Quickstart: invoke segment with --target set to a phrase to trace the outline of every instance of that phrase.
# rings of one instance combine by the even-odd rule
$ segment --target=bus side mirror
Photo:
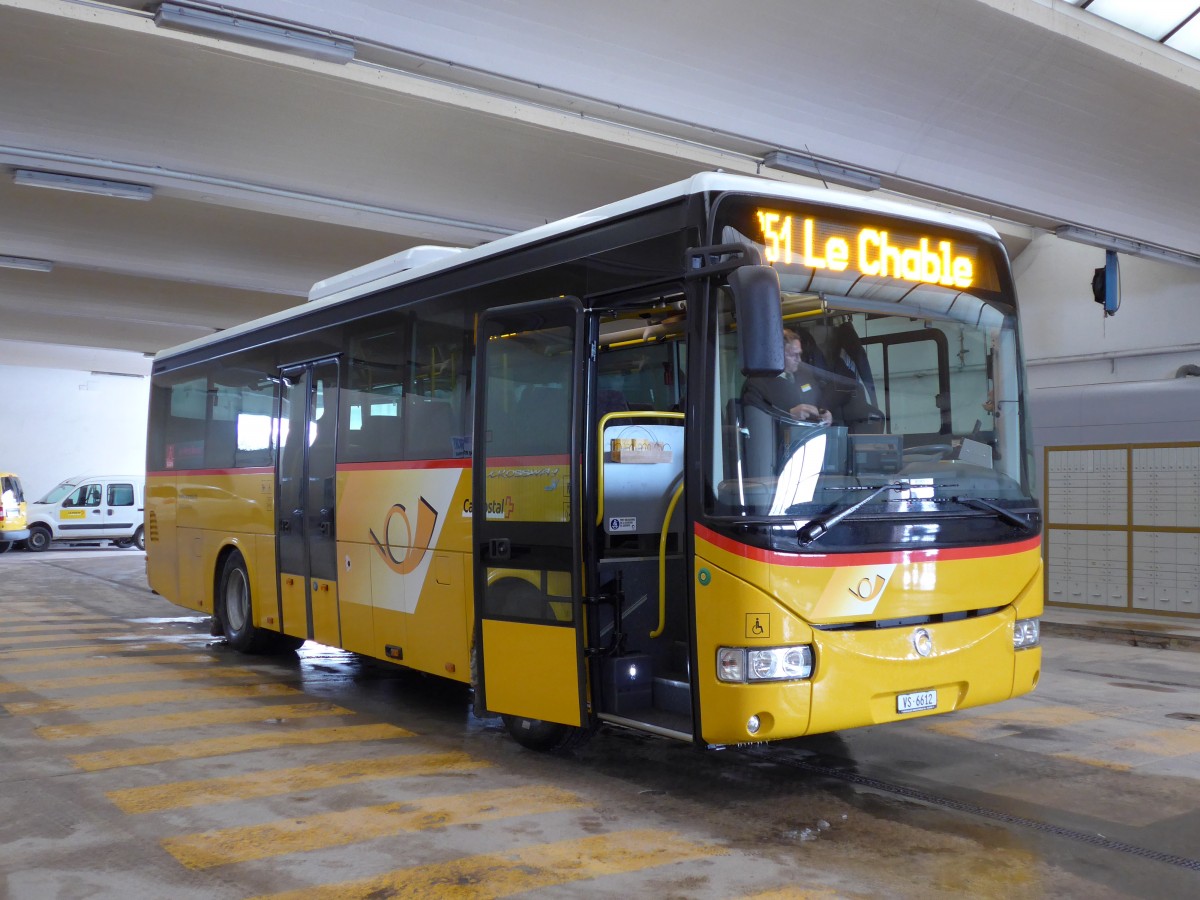
[[[743,375],[773,377],[784,372],[783,327],[779,275],[773,267],[758,265],[745,265],[733,270],[727,278],[734,300],[739,349]]]

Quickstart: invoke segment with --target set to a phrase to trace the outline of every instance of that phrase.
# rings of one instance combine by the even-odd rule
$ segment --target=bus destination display
[[[809,268],[845,272],[965,289],[972,287],[976,280],[975,260],[949,239],[909,234],[900,234],[868,224],[856,229],[841,223],[823,221],[813,216],[801,217],[771,209],[757,208],[756,216],[768,262],[801,265]]]

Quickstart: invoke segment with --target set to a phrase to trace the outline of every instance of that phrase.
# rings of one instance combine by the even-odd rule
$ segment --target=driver
[[[784,371],[777,376],[771,377],[760,376],[747,378],[743,390],[743,396],[754,395],[779,410],[788,412],[793,418],[802,421],[819,422],[827,425],[832,423],[832,414],[826,406],[824,383],[812,361],[804,359],[803,344],[800,333],[792,328],[784,328]]]

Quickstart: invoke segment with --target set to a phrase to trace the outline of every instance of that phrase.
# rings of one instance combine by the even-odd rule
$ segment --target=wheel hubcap
[[[231,573],[226,587],[225,602],[225,609],[228,625],[234,632],[242,630],[248,620],[248,587],[245,574],[239,569]]]

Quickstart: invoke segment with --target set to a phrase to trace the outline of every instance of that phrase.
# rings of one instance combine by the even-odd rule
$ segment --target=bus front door
[[[338,367],[337,360],[325,360],[282,369],[276,514],[281,631],[334,646],[341,646],[337,585],[335,511],[336,488],[335,439],[337,417]]]
[[[588,723],[583,644],[580,471],[582,440],[580,422],[583,321],[579,301],[568,298],[527,303],[493,310],[481,316],[478,327],[476,404],[473,451],[473,529],[477,560],[475,582],[477,707],[519,719],[526,728],[538,722],[580,727]]]

